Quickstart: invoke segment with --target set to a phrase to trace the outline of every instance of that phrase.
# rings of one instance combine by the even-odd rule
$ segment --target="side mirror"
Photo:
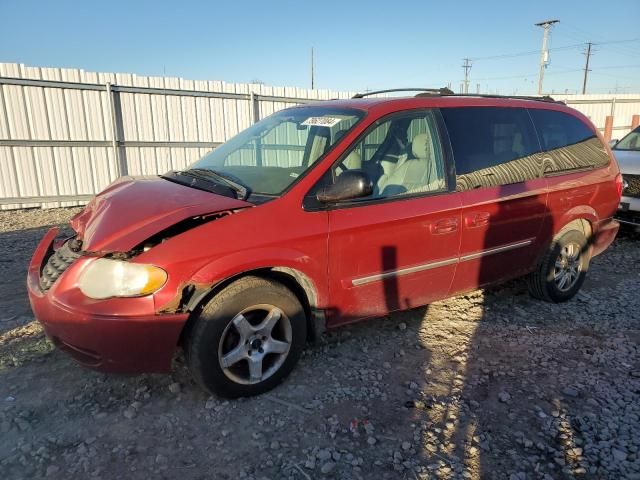
[[[613,139],[608,142],[610,147],[611,148],[615,147],[615,146],[618,142],[620,140],[616,139]]]
[[[342,172],[336,179],[334,183],[327,186],[316,195],[317,200],[323,203],[331,203],[346,200],[364,197],[370,195],[373,191],[373,186],[371,180],[367,174],[361,170],[350,170]]]

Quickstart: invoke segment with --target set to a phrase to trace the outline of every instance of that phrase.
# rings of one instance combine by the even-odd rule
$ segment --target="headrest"
[[[334,142],[336,142],[349,130],[345,129],[340,129],[342,130],[337,131],[334,136]]]
[[[421,133],[416,135],[413,139],[412,144],[412,152],[414,157],[422,159],[429,158],[431,150],[430,145],[430,136],[426,133]]]

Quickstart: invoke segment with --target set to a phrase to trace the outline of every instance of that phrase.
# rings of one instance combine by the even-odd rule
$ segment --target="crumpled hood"
[[[121,177],[90,201],[83,211],[72,218],[71,225],[83,242],[83,251],[124,252],[130,250],[151,236],[185,219],[195,216],[253,206],[251,203],[188,187],[154,176],[148,177]]]

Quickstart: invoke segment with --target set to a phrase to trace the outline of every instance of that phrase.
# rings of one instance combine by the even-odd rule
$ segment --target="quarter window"
[[[558,111],[535,109],[529,109],[530,113],[539,136],[545,154],[543,158],[543,170],[546,175],[560,174],[564,172],[601,167],[609,164],[609,157],[604,147],[592,129],[579,119],[569,114]]]
[[[563,112],[548,110],[530,109],[529,111],[536,127],[543,149],[547,151],[578,143],[595,137],[594,132],[586,126],[583,122],[576,118]]]
[[[457,190],[462,190],[523,182],[540,176],[540,169],[535,155],[540,149],[531,120],[526,110],[518,108],[467,107],[465,108],[442,108],[442,112],[452,145],[456,168]]]

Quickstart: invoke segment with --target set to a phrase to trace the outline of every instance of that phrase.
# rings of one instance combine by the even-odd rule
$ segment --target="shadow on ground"
[[[39,326],[28,322],[0,331],[0,468],[4,478],[182,478],[186,479],[285,478],[297,479],[334,478],[444,479],[467,478],[632,478],[640,472],[638,453],[640,437],[640,353],[638,349],[640,325],[639,273],[619,265],[640,264],[640,251],[634,238],[624,237],[593,263],[583,293],[564,305],[552,305],[530,299],[521,280],[485,291],[475,291],[455,298],[337,330],[308,348],[288,381],[266,396],[231,401],[209,396],[195,385],[179,357],[171,375],[111,376],[85,370],[48,344]],[[6,284],[21,277],[32,247],[25,246],[3,275],[3,288],[16,293],[12,298],[4,296],[3,311],[25,307],[19,288]],[[0,236],[1,248],[14,248],[18,239]],[[384,291],[397,292],[389,283]]]

